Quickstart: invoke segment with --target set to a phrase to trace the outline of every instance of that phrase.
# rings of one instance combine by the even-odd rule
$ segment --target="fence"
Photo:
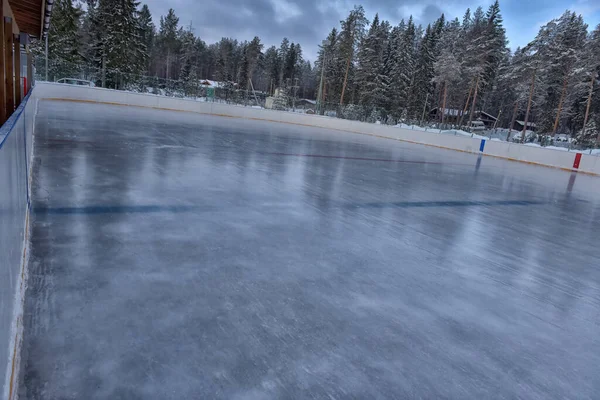
[[[0,301],[0,377],[2,384],[1,398],[12,398],[11,388],[16,388],[15,381],[18,368],[18,358],[22,325],[22,314],[24,294],[25,254],[24,250],[27,233],[29,202],[29,178],[31,170],[35,110],[36,104],[30,92],[17,109],[0,130]]]
[[[317,115],[301,115],[296,113],[236,106],[212,102],[199,102],[188,99],[180,99],[136,93],[122,93],[112,90],[47,83],[38,83],[36,95],[41,99],[58,99],[117,104],[218,115],[240,118],[247,118],[311,126],[377,136],[460,151],[491,156],[570,170],[577,170],[600,175],[600,158],[586,154],[544,149],[523,144],[495,141],[482,137],[472,137],[468,134],[464,135],[441,134],[439,130],[410,129],[382,124],[371,124]]]
[[[524,137],[521,131],[503,129],[495,127],[488,127],[483,131],[471,132],[466,128],[468,116],[461,125],[445,121],[442,125],[439,116],[432,116],[428,109],[424,109],[418,119],[412,119],[390,115],[382,109],[370,106],[353,104],[341,104],[333,101],[319,101],[297,98],[293,89],[281,88],[276,97],[262,91],[248,90],[248,85],[242,87],[234,82],[216,82],[191,76],[185,79],[171,79],[135,74],[113,69],[98,69],[85,65],[69,63],[62,60],[48,60],[47,73],[44,58],[37,58],[36,79],[43,80],[56,81],[60,79],[80,79],[85,80],[96,86],[136,93],[152,94],[175,98],[192,99],[196,101],[240,105],[309,114],[318,114],[348,120],[396,126],[416,130],[435,131],[456,136],[485,137],[489,139],[517,143],[525,142],[532,146],[548,147],[558,150],[586,152],[590,154],[600,155],[600,143],[595,141],[580,143],[569,137],[565,142],[547,135],[541,135],[528,131]]]

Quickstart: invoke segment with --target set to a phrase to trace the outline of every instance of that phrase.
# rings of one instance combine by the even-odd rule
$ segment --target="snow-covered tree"
[[[80,20],[83,13],[79,6],[75,7],[72,0],[57,0],[54,4],[52,24],[50,25],[48,42],[49,44],[48,53],[49,63],[48,78],[51,80],[56,80],[61,78],[78,77],[83,66],[83,60],[81,51],[82,41],[79,29]],[[40,45],[36,47],[36,53],[41,55],[44,51],[41,41]]]
[[[543,37],[545,41],[539,44],[541,61],[544,66],[542,73],[546,88],[545,96],[540,107],[541,111],[539,127],[542,132],[555,133],[558,126],[574,69],[580,53],[585,43],[587,32],[587,26],[581,17],[567,10],[559,19],[552,21],[541,29],[548,31],[548,35]]]
[[[391,113],[399,118],[409,105],[409,98],[412,85],[415,77],[416,61],[415,43],[416,39],[416,30],[412,16],[405,25],[401,22],[400,26],[392,30],[390,41],[392,42],[391,49],[395,53],[394,60],[390,73],[390,95],[392,96]]]
[[[99,0],[95,7],[89,9],[93,4],[88,4],[89,32],[88,53],[94,69],[97,73],[96,79],[108,87],[123,88],[137,80],[137,76],[145,70],[144,60],[147,56],[147,49],[141,38],[137,7],[138,3],[133,0]]]
[[[356,75],[357,83],[360,93],[360,103],[370,110],[376,107],[381,107],[385,101],[385,86],[387,78],[384,72],[385,50],[386,52],[389,32],[389,24],[386,22],[380,23],[378,15],[376,15],[367,34],[363,40],[358,55],[358,66]]]
[[[171,79],[176,78],[174,65],[175,65],[178,58],[181,43],[180,43],[178,31],[179,19],[176,15],[174,9],[169,9],[167,16],[161,16],[160,20],[159,31],[156,38],[156,44],[158,48],[158,56],[161,61],[162,69],[162,75],[167,79]]]
[[[339,36],[338,59],[345,61],[345,69],[340,98],[340,104],[344,103],[344,99],[349,81],[352,82],[354,74],[354,61],[358,47],[364,36],[365,32],[365,28],[368,22],[365,16],[365,12],[362,6],[355,6],[346,19],[341,22],[341,28]]]
[[[148,73],[150,69],[150,62],[154,45],[155,35],[155,28],[150,11],[147,5],[145,3],[141,9],[138,16],[138,21],[140,40],[145,47],[146,51],[141,54],[142,59],[140,61],[144,67],[144,72]]]

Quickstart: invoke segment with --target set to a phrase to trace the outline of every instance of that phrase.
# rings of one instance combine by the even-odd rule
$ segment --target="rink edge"
[[[532,161],[522,160],[514,158],[474,151],[463,150],[445,146],[438,145],[376,134],[337,128],[327,127],[326,129],[381,138],[386,139],[449,150],[472,154],[477,154],[531,165],[557,169],[569,172],[575,172],[593,176],[600,176],[600,173],[593,172],[572,168],[561,167]],[[70,102],[132,107],[168,111],[172,111],[204,115],[209,115],[221,117],[262,121],[309,127],[323,128],[310,124],[305,124],[294,122],[289,122],[262,118],[235,116],[224,114],[185,110],[163,107],[136,105],[114,102],[78,99],[72,99],[52,97],[46,97],[39,100]]]

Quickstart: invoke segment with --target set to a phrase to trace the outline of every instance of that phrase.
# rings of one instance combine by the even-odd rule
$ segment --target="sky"
[[[448,19],[461,18],[468,7],[473,11],[479,6],[483,7],[485,12],[493,0],[467,0],[200,0],[141,0],[148,5],[158,26],[160,15],[165,15],[169,8],[173,8],[183,26],[192,25],[195,34],[207,43],[217,42],[223,37],[230,37],[240,40],[250,40],[255,36],[259,36],[265,46],[278,45],[283,37],[287,37],[290,41],[301,44],[305,59],[314,60],[320,43],[334,26],[339,28],[339,21],[345,18],[355,4],[362,4],[370,21],[377,12],[380,17],[395,25],[403,18],[407,18],[412,14],[415,20],[424,26],[437,19],[443,12]],[[534,38],[539,28],[552,19],[558,17],[567,9],[580,13],[592,29],[600,22],[600,0],[501,0],[500,5],[509,42],[509,46],[512,50],[525,45]]]

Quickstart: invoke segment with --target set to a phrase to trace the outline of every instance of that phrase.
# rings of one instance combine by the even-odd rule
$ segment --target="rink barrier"
[[[600,163],[597,156],[524,145],[517,143],[504,142],[401,128],[384,125],[366,123],[323,116],[286,112],[210,102],[201,102],[189,99],[174,98],[149,94],[133,93],[109,89],[95,88],[53,83],[37,83],[36,94],[38,99],[61,101],[70,101],[150,108],[162,110],[191,112],[226,117],[275,122],[315,127],[360,134],[469,153],[480,154],[497,158],[540,166],[556,168],[568,171],[576,171],[600,176]],[[579,163],[574,162],[578,159]]]
[[[37,101],[30,92],[25,97],[20,105],[0,129],[0,217],[2,221],[0,232],[0,305],[0,370],[1,387],[0,398],[12,400],[16,398],[17,394],[23,327],[23,314],[27,277],[27,266],[29,231],[31,174],[32,170],[33,132]]]

